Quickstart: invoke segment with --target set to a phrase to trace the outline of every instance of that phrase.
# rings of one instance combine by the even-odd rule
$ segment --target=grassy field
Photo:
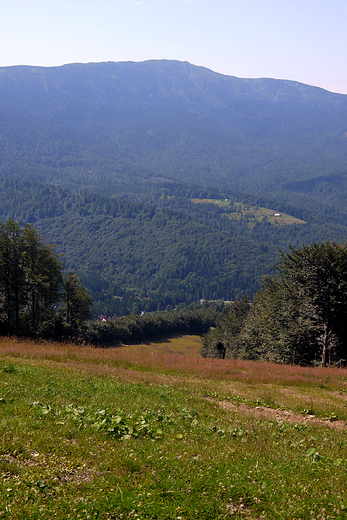
[[[179,520],[239,518],[250,519],[320,519],[347,518],[347,409],[347,369],[304,368],[243,361],[203,359],[199,357],[200,339],[196,337],[182,337],[159,343],[106,349],[2,339],[0,343],[0,466],[1,476],[0,499],[0,518],[13,519],[175,519]]]
[[[305,224],[306,222],[285,213],[280,213],[268,208],[251,206],[240,203],[233,203],[235,210],[233,213],[229,213],[228,217],[233,219],[246,221],[249,227],[253,227],[256,222],[260,222],[265,219],[272,224],[277,225],[282,225]],[[231,203],[227,200],[211,199],[196,199],[190,199],[194,203],[213,203],[223,207],[224,206],[228,207]]]

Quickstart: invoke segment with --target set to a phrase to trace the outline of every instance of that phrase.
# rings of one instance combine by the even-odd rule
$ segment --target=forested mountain
[[[141,62],[74,64],[51,68],[21,66],[2,68],[0,72],[0,117],[1,175],[12,175],[77,188],[99,189],[104,186],[113,187],[115,194],[121,186],[159,180],[187,181],[207,186],[216,185],[253,194],[271,194],[278,199],[303,207],[309,202],[331,210],[344,203],[346,197],[347,119],[347,96],[332,93],[295,82],[269,79],[242,79],[221,75],[204,68],[181,62],[161,60]]]
[[[347,168],[347,97],[291,81],[267,79],[241,79],[222,75],[187,63],[162,60],[143,62],[73,64],[51,68],[21,66],[0,68],[0,216],[3,221],[11,217],[34,225],[46,240],[55,244],[55,252],[63,254],[64,268],[76,271],[94,298],[94,313],[122,314],[134,311],[163,309],[205,298],[229,300],[246,291],[251,297],[258,288],[261,274],[269,274],[278,257],[278,249],[329,239],[343,241],[347,235]],[[282,226],[252,216],[253,208],[285,213],[306,223]],[[235,218],[236,207],[249,208]],[[214,203],[215,199],[228,200],[228,204]],[[206,199],[213,201],[207,204],[199,203]]]

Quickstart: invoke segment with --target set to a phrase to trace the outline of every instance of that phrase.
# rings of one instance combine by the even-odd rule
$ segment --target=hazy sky
[[[294,80],[347,94],[347,0],[0,0],[0,66],[6,66],[23,64],[30,65],[53,66],[77,62],[122,61],[141,61],[149,59],[175,59],[201,65],[221,73],[241,77],[269,77]]]

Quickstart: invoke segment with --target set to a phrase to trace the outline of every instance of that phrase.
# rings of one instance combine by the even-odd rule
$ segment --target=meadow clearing
[[[0,518],[13,519],[79,518],[86,519],[216,519],[233,518],[256,519],[320,519],[347,518],[347,478],[347,369],[300,367],[234,360],[203,359],[199,355],[200,337],[188,336],[155,343],[100,349],[70,344],[42,343],[4,339],[0,340],[0,472]]]
[[[237,220],[246,219],[248,227],[253,227],[256,222],[261,222],[265,219],[271,224],[283,226],[283,225],[306,224],[306,222],[293,216],[264,207],[254,206],[236,202],[230,202],[229,200],[213,199],[204,199],[192,198],[191,201],[196,204],[204,204],[211,203],[216,204],[221,207],[227,207],[234,206],[235,211],[227,214],[229,218]]]

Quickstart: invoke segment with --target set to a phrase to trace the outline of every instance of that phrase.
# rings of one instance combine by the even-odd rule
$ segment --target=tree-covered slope
[[[151,206],[113,199],[87,193],[77,194],[65,189],[51,187],[18,180],[4,180],[1,187],[0,198],[3,218],[14,217],[34,224],[47,241],[55,244],[55,250],[62,254],[65,267],[80,274],[96,301],[106,302],[95,307],[102,312],[129,312],[137,301],[139,309],[154,310],[181,303],[206,299],[232,299],[234,295],[246,291],[252,294],[258,286],[258,280],[262,273],[268,272],[276,247],[261,244],[247,232],[247,228],[236,223],[228,230],[218,230],[215,225],[168,208],[157,209]]]
[[[0,138],[1,156],[0,173],[77,188],[97,189],[101,187],[167,179],[222,186],[250,193],[266,194],[270,192],[278,198],[303,207],[313,199],[317,205],[333,208],[343,203],[347,192],[345,166],[347,155],[347,97],[295,82],[269,79],[242,79],[226,76],[183,62],[161,60],[144,62],[74,64],[51,68],[19,66],[0,69]]]
[[[317,220],[304,225],[276,226],[264,221],[250,228],[246,222],[231,219],[227,209],[220,208],[214,204],[193,204],[189,198],[194,192],[191,187],[174,185],[171,195],[167,195],[168,189],[153,197],[153,204],[144,204],[87,193],[75,193],[65,188],[55,187],[18,179],[0,179],[0,217],[4,220],[10,217],[33,224],[47,242],[55,243],[55,251],[62,254],[65,267],[78,273],[95,299],[94,311],[107,314],[130,312],[133,308],[139,311],[162,309],[182,303],[196,302],[200,299],[217,299],[230,300],[246,291],[251,296],[259,287],[260,275],[269,273],[278,256],[278,247],[286,248],[288,243],[295,245],[318,239],[334,238],[340,240],[346,235],[346,228],[331,220],[324,226]]]
[[[63,254],[65,267],[79,273],[95,299],[95,312],[124,313],[133,309],[159,309],[200,299],[230,299],[246,290],[251,296],[258,287],[261,275],[269,272],[277,257],[277,248],[331,238],[342,241],[345,236],[347,182],[346,165],[347,97],[298,83],[271,79],[249,80],[225,76],[185,63],[161,60],[138,63],[75,64],[52,68],[13,67],[0,69],[0,175],[27,180],[2,181],[0,197],[2,219],[13,217],[32,224]],[[226,210],[214,205],[193,205],[189,199],[198,196],[226,197],[242,203],[257,204],[288,213],[306,221],[307,225],[282,228],[265,222],[249,227],[246,221],[231,220]],[[32,183],[33,180],[46,182],[46,186]],[[89,193],[77,194],[79,189],[88,189]],[[90,195],[91,190],[105,196]],[[127,200],[118,200],[126,192]]]

